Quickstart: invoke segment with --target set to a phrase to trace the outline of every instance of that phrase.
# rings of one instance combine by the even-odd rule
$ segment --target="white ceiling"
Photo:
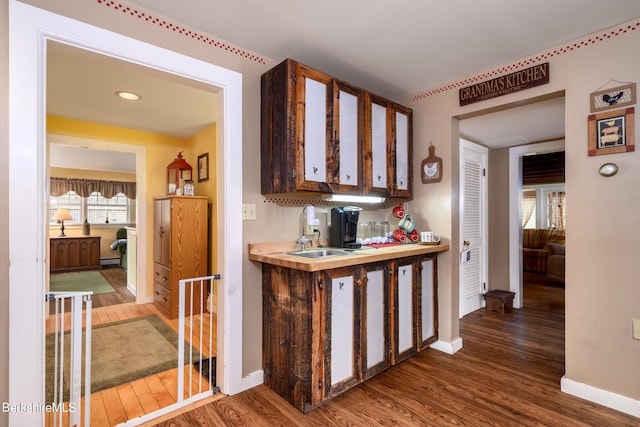
[[[640,16],[640,0],[535,0],[481,0],[404,0],[396,2],[385,0],[326,0],[319,2],[280,0],[276,3],[259,0],[232,1],[228,0],[130,0],[131,4],[170,21],[208,34],[277,61],[290,57],[357,86],[394,100],[440,86],[627,21]],[[168,75],[76,49],[56,45],[49,47],[47,77],[47,114],[173,135],[184,138],[215,121],[217,100],[209,90]],[[511,110],[461,121],[461,132],[466,137],[493,148],[564,137],[564,108],[563,97]],[[114,91],[123,89],[140,93],[144,99],[138,103],[126,103],[114,97]]]

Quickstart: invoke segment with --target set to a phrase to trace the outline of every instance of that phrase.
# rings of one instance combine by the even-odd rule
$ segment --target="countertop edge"
[[[430,246],[426,245],[412,244],[393,246],[387,248],[371,249],[362,252],[357,251],[349,255],[330,257],[319,259],[310,259],[286,253],[295,249],[289,241],[281,243],[257,243],[249,244],[249,259],[253,261],[299,270],[311,272],[378,262],[426,254],[443,252],[449,250],[449,245],[445,244]]]

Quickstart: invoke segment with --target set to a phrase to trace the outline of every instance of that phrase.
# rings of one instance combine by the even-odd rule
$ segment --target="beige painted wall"
[[[0,183],[4,183],[0,187],[0,236],[9,236],[8,205],[8,185],[4,184],[8,182],[9,136],[9,100],[7,94],[9,89],[8,74],[8,0],[0,0],[0,95],[0,134]],[[9,401],[8,390],[9,364],[7,351],[9,343],[9,261],[9,242],[7,237],[0,239],[0,348],[4,349],[0,354],[0,403]],[[8,423],[8,414],[0,411],[0,427],[6,427]]]
[[[637,247],[637,212],[640,207],[640,156],[640,152],[591,157],[587,155],[587,118],[589,114],[589,93],[600,88],[612,79],[625,82],[640,80],[640,59],[635,53],[640,42],[640,32],[628,31],[595,43],[585,43],[582,47],[570,49],[565,53],[549,56],[551,78],[549,84],[522,92],[463,107],[458,106],[458,91],[449,89],[435,90],[428,96],[412,98],[400,101],[414,109],[414,167],[425,157],[428,143],[432,141],[444,161],[445,173],[442,183],[417,187],[416,197],[425,207],[425,215],[429,217],[435,229],[446,235],[454,235],[457,227],[457,189],[450,174],[458,174],[456,122],[450,119],[476,111],[565,90],[567,218],[566,301],[566,379],[640,400],[640,342],[631,338],[631,318],[640,318],[640,266]],[[446,304],[457,299],[457,258],[451,256],[440,264],[440,323],[443,340],[457,337],[458,304]],[[508,262],[506,257],[501,264],[497,259],[492,261],[492,278],[501,288]],[[598,166],[607,161],[616,162],[621,170],[615,177],[607,179],[598,175]],[[502,232],[496,226],[501,218],[492,218],[491,238]],[[460,245],[453,239],[451,255],[457,253]],[[450,199],[453,210],[450,216],[444,207]],[[501,242],[492,255],[504,253]],[[492,153],[492,160],[503,158],[504,153]],[[498,191],[503,186],[494,184],[491,188]]]
[[[509,216],[509,149],[503,149],[489,150],[488,173],[488,208],[489,248],[488,285],[490,289],[509,290],[509,270],[503,261],[509,259],[509,234],[508,230]]]

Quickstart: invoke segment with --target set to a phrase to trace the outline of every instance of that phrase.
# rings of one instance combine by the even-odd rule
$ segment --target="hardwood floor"
[[[104,267],[99,271],[114,289],[115,291],[110,293],[94,295],[92,297],[92,304],[93,308],[103,307],[113,305],[135,302],[136,297],[127,289],[126,280],[126,270],[118,266],[111,267]],[[53,313],[55,309],[54,302],[50,302],[49,305],[50,312]],[[70,309],[70,304],[65,304],[64,310],[68,312]]]
[[[452,355],[429,349],[375,377],[305,415],[295,409],[264,385],[233,396],[229,396],[151,425],[166,426],[402,426],[446,426],[450,425],[493,426],[639,426],[639,419],[560,392],[560,379],[564,373],[564,288],[557,286],[550,286],[540,279],[526,285],[524,292],[525,308],[501,314],[479,310],[461,319],[461,336],[464,341],[464,348]]]
[[[96,427],[110,427],[152,412],[175,403],[177,399],[177,368],[163,372],[91,394],[91,426]],[[96,308],[92,310],[92,320],[93,326],[123,320],[155,314],[176,331],[178,330],[178,319],[169,320],[152,304],[143,304],[128,303],[117,305],[110,305]],[[185,378],[184,397],[188,397],[188,392],[191,388],[191,394],[198,394],[198,386],[206,387],[208,383],[204,380],[201,385],[197,381],[200,377],[199,373],[192,368],[185,367]],[[215,329],[216,315],[204,314],[203,319],[203,328],[208,332],[210,323],[213,322],[213,339],[211,343],[214,353],[218,345],[215,339],[216,327]],[[194,316],[194,324],[191,340],[199,351],[199,316]],[[45,426],[62,425],[68,425],[68,414],[63,415],[63,424],[54,424],[53,419],[56,414],[50,413],[45,421]],[[53,315],[46,323],[46,333],[54,332]],[[202,345],[202,349],[208,349],[210,340],[204,339]],[[208,402],[224,397],[219,393],[207,400]],[[70,313],[66,313],[65,325],[70,326]],[[192,383],[188,384],[189,370],[192,374]],[[209,357],[207,350],[202,352],[204,357]]]

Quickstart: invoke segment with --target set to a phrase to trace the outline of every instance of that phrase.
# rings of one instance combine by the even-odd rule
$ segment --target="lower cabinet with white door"
[[[372,377],[424,349],[437,339],[437,282],[436,253],[405,258],[311,272],[263,263],[263,363],[265,384],[305,414],[327,400]]]

